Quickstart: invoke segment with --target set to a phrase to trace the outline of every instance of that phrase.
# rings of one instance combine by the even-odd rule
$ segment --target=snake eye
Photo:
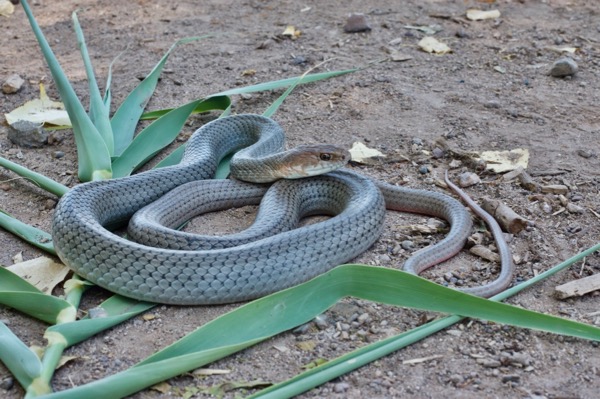
[[[333,157],[332,156],[330,153],[321,153],[319,156],[321,161],[331,161]]]

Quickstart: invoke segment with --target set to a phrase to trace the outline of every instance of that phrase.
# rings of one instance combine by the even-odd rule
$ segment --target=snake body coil
[[[193,237],[181,232],[169,233],[149,227],[147,223],[153,210],[144,210],[132,220],[132,236],[150,244],[142,244],[127,240],[109,231],[106,227],[125,223],[135,212],[153,202],[159,200],[151,209],[158,210],[156,224],[166,223],[175,226],[190,217],[192,207],[199,204],[208,210],[259,202],[268,187],[233,181],[201,181],[212,177],[219,162],[226,154],[248,147],[252,148],[250,156],[266,157],[275,165],[278,159],[270,154],[283,150],[284,138],[281,128],[271,119],[254,115],[240,115],[214,121],[200,128],[189,140],[182,162],[176,166],[154,170],[119,179],[86,183],[75,187],[60,200],[54,215],[52,233],[55,247],[60,258],[79,275],[115,293],[141,300],[171,304],[217,304],[250,300],[301,283],[355,257],[370,247],[381,234],[385,208],[428,214],[444,218],[451,223],[451,231],[444,240],[422,252],[411,262],[416,269],[421,270],[453,255],[461,249],[471,229],[471,219],[459,201],[440,193],[402,188],[381,183],[347,170],[299,180],[279,180],[272,185],[262,202],[272,202],[272,208],[261,209],[255,223],[249,230],[224,238]],[[323,211],[334,216],[323,222],[292,229],[302,216]],[[285,208],[282,214],[286,223],[268,221],[277,208]],[[295,210],[289,211],[282,204],[284,196]],[[305,171],[296,169],[294,177],[301,177]],[[185,205],[177,202],[183,197],[188,198]]]

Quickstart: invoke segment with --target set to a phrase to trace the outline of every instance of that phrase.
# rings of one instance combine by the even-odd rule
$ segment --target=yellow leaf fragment
[[[5,114],[6,121],[11,125],[20,120],[24,120],[38,124],[50,124],[60,126],[72,126],[63,103],[51,100],[47,95],[43,84],[40,84],[40,98],[29,101],[9,113]]]
[[[66,266],[51,259],[46,257],[40,257],[27,261],[18,263],[8,267],[8,270],[18,275],[43,292],[47,294],[50,294],[55,286],[62,282],[70,271]]]
[[[79,356],[68,356],[64,355],[62,356],[61,356],[59,361],[56,367],[56,369],[58,369],[62,367],[68,363],[79,358]]]
[[[166,394],[170,392],[172,387],[171,386],[171,385],[165,382],[161,382],[150,387],[150,389],[161,393],[164,394]]]
[[[567,53],[572,54],[576,53],[579,49],[576,47],[564,47],[550,46],[546,46],[545,49],[559,53]]]
[[[444,54],[448,53],[452,51],[445,43],[439,41],[433,37],[427,36],[419,41],[418,46],[424,51],[430,53],[440,54]]]
[[[8,17],[14,13],[14,6],[10,1],[6,0],[0,0],[0,16]]]
[[[480,157],[487,163],[486,169],[497,173],[501,173],[514,170],[521,165],[525,170],[528,167],[529,153],[528,149],[519,148],[508,151],[486,151],[480,152]]]
[[[312,340],[309,340],[305,341],[301,341],[296,344],[296,345],[300,350],[309,352],[313,350],[316,346],[316,342]]]
[[[283,32],[282,35],[290,38],[294,40],[301,36],[301,31],[296,29],[294,26],[290,25],[288,25]]]
[[[486,11],[474,9],[471,9],[467,10],[466,15],[467,19],[474,21],[490,19],[495,19],[499,18],[501,14],[499,10],[490,10]]]
[[[351,158],[353,162],[362,163],[369,163],[374,159],[379,158],[383,158],[386,156],[379,151],[375,149],[370,148],[360,142],[355,142],[350,150]]]

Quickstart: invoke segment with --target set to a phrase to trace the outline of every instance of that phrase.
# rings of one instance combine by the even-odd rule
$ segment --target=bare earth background
[[[482,175],[483,183],[467,190],[476,199],[486,196],[500,199],[536,225],[512,238],[511,247],[518,260],[515,282],[524,280],[597,243],[600,236],[600,132],[600,21],[597,1],[499,1],[492,5],[503,13],[499,20],[471,22],[463,18],[467,8],[488,6],[474,1],[258,1],[60,1],[31,0],[34,13],[78,92],[85,98],[86,82],[71,24],[71,12],[77,9],[100,82],[105,79],[110,61],[127,48],[115,65],[113,83],[114,104],[118,104],[177,38],[219,32],[216,38],[182,46],[170,58],[149,109],[171,107],[228,88],[295,76],[323,60],[335,58],[325,66],[332,70],[359,66],[388,57],[385,45],[413,58],[404,62],[384,62],[345,77],[298,88],[274,117],[286,130],[291,144],[331,142],[348,146],[358,140],[389,155],[403,154],[414,160],[361,168],[364,173],[409,186],[442,190],[433,184],[450,160],[422,156],[438,136],[445,135],[452,146],[465,150],[505,150],[527,147],[531,156],[528,170],[540,184],[567,184],[569,199],[584,209],[582,213],[557,212],[562,207],[552,193],[535,197],[515,182],[503,182],[495,175]],[[302,397],[360,398],[501,398],[595,398],[600,390],[600,348],[596,343],[469,320],[302,395]],[[215,387],[224,382],[281,381],[302,371],[302,366],[320,358],[332,358],[359,346],[414,327],[434,315],[349,299],[326,314],[324,323],[281,335],[209,367],[232,370],[228,375],[204,377],[183,376],[171,380],[164,393],[149,389],[134,398],[208,396],[206,387]],[[233,307],[158,307],[149,312],[153,317],[139,317],[66,351],[78,358],[58,371],[54,381],[56,391],[85,383],[122,370]],[[7,112],[38,95],[38,82],[45,82],[51,97],[59,98],[21,7],[10,18],[2,18],[0,80],[18,72],[27,82],[18,94],[0,96],[0,111]],[[555,285],[600,272],[599,254],[508,301],[514,304],[600,326],[600,295],[596,293],[559,302],[552,296]],[[39,149],[17,148],[0,128],[0,155],[70,185],[76,184],[76,154],[70,131],[59,132],[59,143]],[[2,208],[24,221],[49,231],[54,199],[6,172],[0,172]],[[419,248],[428,237],[411,236],[402,226],[426,223],[426,217],[391,214],[384,235],[374,247],[357,261],[399,268],[410,253],[396,246],[408,237]],[[7,309],[0,309],[0,318],[28,344],[43,344],[43,325]],[[552,63],[561,56],[551,46],[576,46],[579,71],[573,79],[559,79],[546,75]],[[421,52],[416,45],[424,34],[404,26],[435,25],[444,29],[435,36],[453,48],[452,54],[437,56]],[[201,228],[223,232],[239,229],[241,219],[250,224],[254,209],[248,208],[202,219]],[[40,256],[40,252],[4,232],[0,232],[0,264],[11,265],[13,256],[22,250],[25,260]],[[425,274],[438,283],[449,269],[470,274],[472,265],[488,270],[486,262],[465,253]],[[235,113],[262,113],[280,93],[264,93],[235,99]],[[342,28],[349,12],[365,13],[372,28],[369,33],[345,34]],[[1,397],[19,398],[23,392],[0,366]],[[92,307],[109,294],[98,289],[88,294],[82,308]],[[297,41],[283,38],[281,34],[288,23],[302,31]],[[181,137],[191,133],[212,116],[192,118]],[[242,396],[245,391],[226,392],[227,397]],[[432,357],[412,365],[402,361]],[[422,165],[430,167],[430,174],[418,173]],[[550,214],[540,207],[545,201],[551,206]],[[56,150],[66,153],[62,159],[54,156]],[[264,50],[256,47],[271,38]],[[479,271],[473,280],[487,278]]]

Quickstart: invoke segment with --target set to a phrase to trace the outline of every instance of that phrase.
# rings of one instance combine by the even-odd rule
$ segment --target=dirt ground
[[[402,161],[357,168],[366,174],[412,187],[443,191],[435,183],[452,158],[431,156],[435,139],[443,135],[454,148],[470,151],[528,149],[530,153],[528,171],[540,185],[558,184],[567,186],[566,201],[579,207],[580,213],[565,210],[556,194],[534,193],[493,173],[481,173],[482,183],[466,189],[473,198],[498,198],[535,225],[511,238],[510,246],[517,262],[514,282],[522,281],[597,243],[600,237],[600,15],[596,1],[557,0],[477,2],[363,0],[342,2],[233,0],[190,1],[31,1],[33,11],[72,82],[85,102],[87,87],[69,16],[76,8],[100,82],[105,78],[112,58],[127,49],[114,65],[113,103],[118,105],[176,39],[215,32],[217,37],[180,47],[170,58],[149,109],[170,107],[226,89],[299,75],[322,60],[332,60],[319,70],[352,68],[390,57],[390,47],[411,59],[397,62],[385,61],[350,75],[298,88],[273,117],[286,129],[290,145],[331,141],[348,147],[357,140]],[[467,320],[300,396],[325,398],[596,398],[600,389],[600,348],[597,343],[476,321]],[[434,315],[349,299],[325,314],[325,322],[313,323],[298,331],[286,333],[209,366],[232,371],[228,374],[203,377],[183,376],[170,380],[164,392],[150,389],[136,394],[134,398],[211,397],[207,390],[225,382],[282,381],[302,371],[302,367],[319,358],[331,359],[354,348],[416,326]],[[235,306],[205,307],[158,306],[150,312],[154,318],[136,318],[66,351],[79,358],[58,371],[53,383],[56,391],[86,383],[126,368]],[[0,81],[17,72],[26,82],[18,94],[0,94],[0,110],[5,113],[38,95],[38,82],[44,81],[52,98],[59,97],[20,6],[12,17],[2,19]],[[580,263],[508,301],[526,308],[600,326],[600,296],[598,292],[562,301],[554,299],[554,286],[600,272],[600,257],[597,253]],[[39,149],[17,148],[0,128],[0,155],[67,184],[75,185],[76,158],[74,142],[69,132],[60,132],[58,142]],[[1,171],[1,207],[24,221],[49,231],[54,198]],[[377,244],[357,261],[399,268],[410,252],[396,245],[407,238],[419,248],[424,242],[441,239],[407,232],[403,225],[427,223],[425,217],[390,213],[385,232]],[[7,309],[0,309],[0,317],[25,343],[42,345],[44,325]],[[486,276],[470,268],[488,270],[488,263],[465,252],[424,275],[438,283],[449,270],[472,274],[475,281]],[[19,251],[27,261],[42,254],[6,232],[0,232],[0,263],[8,266]],[[226,231],[237,228],[241,219],[251,222],[253,207],[204,218],[204,229]],[[547,76],[552,63],[561,57],[556,47],[576,47],[577,74],[570,79]],[[433,26],[441,28],[435,37],[451,46],[452,54],[432,55],[419,50],[417,43],[426,34],[406,26]],[[262,113],[280,93],[265,93],[233,98],[235,113]],[[361,33],[345,33],[343,27],[350,12],[365,13],[372,30]],[[471,7],[500,9],[502,16],[495,20],[468,22],[464,12]],[[0,397],[19,398],[24,393],[0,366]],[[82,308],[92,307],[109,294],[97,288],[87,295]],[[183,133],[188,135],[211,117],[193,117]],[[295,41],[281,35],[288,24],[302,32]],[[253,390],[228,391],[225,397],[239,397]],[[451,174],[473,170],[461,166]]]

